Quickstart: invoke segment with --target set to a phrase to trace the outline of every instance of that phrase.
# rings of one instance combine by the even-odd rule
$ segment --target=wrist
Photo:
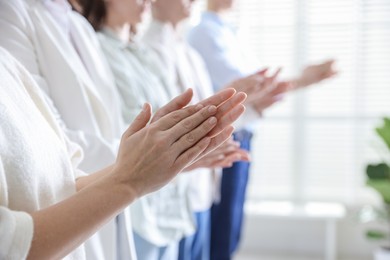
[[[106,177],[101,179],[105,184],[105,185],[109,186],[112,193],[116,195],[120,198],[124,199],[126,204],[130,204],[140,197],[140,195],[138,191],[130,181],[123,179],[125,178],[120,178],[120,174],[116,174],[115,169],[113,169]]]

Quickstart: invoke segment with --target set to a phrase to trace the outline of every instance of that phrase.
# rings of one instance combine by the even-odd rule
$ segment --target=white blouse
[[[59,0],[48,2],[50,0],[0,0],[0,35],[7,35],[0,38],[0,46],[8,50],[33,76],[38,85],[48,96],[48,104],[52,106],[64,132],[70,139],[80,145],[85,152],[85,156],[79,168],[89,173],[97,171],[111,164],[115,161],[120,138],[125,126],[121,116],[119,95],[115,87],[113,76],[101,50],[96,34],[92,27],[84,17],[66,7],[67,0]],[[129,259],[135,259],[130,220],[123,221],[121,214],[118,221],[112,220],[86,244],[87,256],[97,260],[114,259],[120,256]],[[127,239],[118,239],[121,235]]]
[[[28,73],[7,53],[2,48],[0,50],[0,149],[0,259],[25,259],[30,248],[34,230],[32,218],[28,213],[39,210],[64,200],[75,193],[75,178],[84,174],[74,169],[82,158],[81,149],[73,143],[69,142],[62,134],[50,109],[44,101],[44,95],[33,81]],[[65,259],[84,259],[84,252],[82,246],[69,255]]]
[[[164,67],[156,55],[151,49],[145,48],[136,43],[124,43],[110,30],[106,28],[99,33],[99,39],[108,61],[115,76],[117,87],[121,94],[122,100],[122,112],[124,118],[127,122],[131,122],[141,110],[142,106],[145,102],[150,102],[155,111],[167,103],[176,94],[169,85],[169,81],[166,76],[167,74]],[[157,246],[166,246],[194,232],[194,226],[192,212],[189,206],[187,195],[189,180],[187,175],[179,175],[173,181],[163,188],[138,200],[130,206],[133,228],[136,233],[151,243]]]
[[[167,92],[167,85],[169,84],[164,76],[164,69],[156,54],[149,49],[145,48],[139,44],[135,43],[124,43],[108,28],[104,28],[98,35],[103,51],[114,75],[116,86],[120,94],[122,102],[122,115],[126,123],[132,122],[141,110],[144,103],[147,102],[151,103],[154,111],[166,104],[173,97],[171,93]]]
[[[53,11],[53,3],[48,7],[47,0],[0,0],[0,34],[8,37],[0,37],[0,46],[5,48],[31,73],[41,89],[47,93],[53,105],[59,113],[57,117],[62,120],[65,133],[74,141],[82,146],[87,155],[80,166],[84,171],[91,172],[99,170],[115,161],[120,136],[125,128],[120,113],[119,99],[111,72],[104,59],[95,33],[88,22],[80,15],[66,8]],[[63,29],[65,21],[67,22],[67,30]]]

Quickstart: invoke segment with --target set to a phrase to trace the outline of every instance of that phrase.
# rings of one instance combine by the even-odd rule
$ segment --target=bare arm
[[[81,190],[71,197],[59,203],[42,210],[31,213],[34,224],[34,233],[28,259],[55,259],[64,257],[71,252],[87,239],[104,224],[137,198],[161,188],[201,154],[210,146],[212,137],[208,135],[219,123],[216,115],[218,111],[215,105],[196,105],[177,110],[162,116],[159,120],[148,125],[151,115],[151,106],[146,104],[142,112],[134,121],[123,135],[116,163],[112,166],[100,172],[94,176],[80,178],[78,188]],[[222,139],[219,144],[216,140],[215,145],[221,145]],[[241,106],[238,102],[234,107]],[[227,101],[218,97],[223,102]]]

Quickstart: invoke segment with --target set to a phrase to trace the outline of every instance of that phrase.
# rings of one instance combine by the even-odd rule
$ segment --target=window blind
[[[258,122],[252,146],[252,163],[248,198],[254,200],[268,199],[304,201],[312,200],[343,202],[349,204],[361,203],[369,192],[365,185],[364,168],[367,163],[381,159],[375,148],[376,139],[373,129],[379,122],[381,117],[390,115],[390,1],[385,0],[240,0],[227,18],[238,30],[238,35],[256,57],[260,65],[273,67],[284,66],[284,77],[291,77],[307,64],[335,57],[340,73],[338,77],[308,89],[291,94],[284,100],[267,111],[264,118]],[[205,1],[197,1],[195,17],[205,8]]]

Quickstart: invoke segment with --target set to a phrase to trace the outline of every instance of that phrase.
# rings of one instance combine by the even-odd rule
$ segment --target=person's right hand
[[[112,172],[121,183],[125,183],[132,191],[135,197],[139,197],[162,187],[173,178],[190,163],[194,161],[212,145],[214,149],[220,145],[231,136],[234,128],[229,125],[245,111],[242,103],[245,99],[245,94],[227,91],[231,93],[220,92],[201,104],[190,106],[167,113],[157,113],[157,118],[148,125],[152,115],[150,105],[146,104],[141,112],[123,135],[116,163],[114,164]],[[185,93],[169,103],[168,107],[174,107],[173,102],[184,104],[188,98],[189,93]],[[216,128],[220,128],[215,135],[211,134]],[[203,105],[213,101],[216,105]]]
[[[206,99],[202,100],[198,104],[205,106],[212,105],[217,106],[218,110],[215,116],[218,120],[217,124],[208,135],[208,136],[212,137],[209,146],[197,157],[195,161],[198,160],[215,149],[230,137],[233,130],[230,126],[245,110],[245,107],[241,104],[246,100],[247,95],[241,92],[237,93],[233,88],[227,88]],[[165,115],[184,107],[191,101],[192,93],[193,95],[191,88],[181,95],[177,97],[156,112],[151,122],[155,122]]]
[[[274,74],[270,76],[267,75],[268,69],[265,69],[251,75],[244,77],[233,82],[229,86],[233,87],[237,90],[245,92],[248,96],[245,102],[245,105],[250,106],[260,115],[262,115],[262,112],[267,108],[271,106],[278,101],[281,100],[281,95],[289,90],[291,86],[290,86],[289,82],[279,82],[278,77],[281,71],[281,68],[278,68]]]

